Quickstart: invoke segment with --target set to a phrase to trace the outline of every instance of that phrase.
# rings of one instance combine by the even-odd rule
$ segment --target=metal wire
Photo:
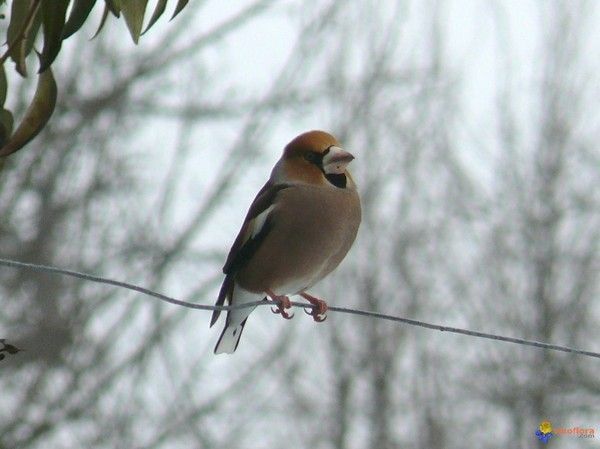
[[[276,305],[276,303],[267,299],[228,306],[223,306],[199,304],[176,299],[154,291],[132,284],[89,274],[50,266],[21,262],[0,258],[0,265],[17,268],[63,275],[98,283],[110,285],[135,291],[158,299],[168,303],[192,309],[213,311],[215,310],[226,311],[266,305]],[[423,328],[487,339],[550,350],[575,354],[589,357],[600,358],[600,353],[559,345],[542,342],[487,333],[460,328],[445,326],[407,318],[380,313],[343,307],[329,306],[327,311],[356,315],[402,323]],[[315,308],[312,304],[292,301],[291,305],[306,308]]]

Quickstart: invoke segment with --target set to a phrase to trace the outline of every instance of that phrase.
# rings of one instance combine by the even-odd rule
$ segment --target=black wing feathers
[[[250,221],[255,218],[270,207],[275,201],[277,194],[284,189],[291,186],[287,184],[281,184],[275,185],[269,180],[258,193],[248,212],[243,225],[230,251],[223,269],[224,274],[233,274],[242,267],[252,256],[258,247],[261,240],[264,239],[268,232],[264,232],[265,228],[269,228],[268,219],[263,226],[263,229],[253,238],[247,238],[247,232]]]
[[[243,225],[230,251],[222,271],[226,274],[215,305],[224,305],[226,300],[229,305],[233,294],[235,273],[245,265],[251,258],[269,232],[272,227],[272,222],[268,217],[259,232],[253,237],[248,238],[248,228],[251,221],[270,207],[275,201],[277,193],[291,185],[281,184],[275,185],[269,180],[258,193],[248,212]],[[212,327],[219,318],[221,311],[215,310],[212,315],[210,326]]]

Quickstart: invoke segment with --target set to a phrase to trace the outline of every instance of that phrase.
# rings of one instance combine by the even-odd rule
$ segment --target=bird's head
[[[298,136],[286,146],[280,162],[285,178],[289,181],[296,181],[319,185],[333,185],[340,188],[346,188],[349,180],[353,185],[347,166],[355,158],[352,154],[342,149],[335,137],[323,131],[309,131]]]

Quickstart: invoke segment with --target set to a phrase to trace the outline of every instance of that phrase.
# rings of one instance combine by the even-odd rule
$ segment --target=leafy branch
[[[27,30],[31,27],[32,23],[39,6],[39,0],[37,0],[31,3],[27,16],[23,22],[16,36],[13,37],[13,40],[8,43],[8,48],[4,54],[0,58],[0,64],[3,64],[10,55],[18,48],[22,41],[26,38],[26,34]]]
[[[6,355],[4,354],[16,354],[22,350],[13,345],[6,343],[6,339],[0,339],[0,361],[4,359]]]
[[[86,22],[98,1],[94,0],[12,0],[6,36],[7,48],[0,58],[0,171],[5,157],[18,151],[34,138],[47,124],[54,110],[58,92],[57,85],[51,67],[60,52],[63,41],[79,31]],[[14,118],[11,111],[4,108],[8,87],[8,78],[5,71],[4,63],[10,58],[15,64],[15,71],[23,77],[27,78],[27,58],[34,49],[36,39],[40,33],[44,39],[41,52],[37,51],[39,62],[37,87],[28,107],[15,130],[13,131]],[[104,7],[102,18],[94,37],[104,28],[107,18],[111,15],[117,18],[123,17],[133,41],[136,45],[141,35],[147,32],[159,20],[166,10],[168,0],[158,0],[145,28],[143,27],[147,8],[148,0],[104,0]],[[177,0],[171,19],[177,16],[190,0]],[[0,0],[0,9],[6,4],[6,0]],[[5,18],[0,10],[0,21]]]

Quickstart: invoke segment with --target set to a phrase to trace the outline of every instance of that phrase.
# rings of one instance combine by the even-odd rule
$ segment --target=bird
[[[272,170],[269,179],[257,194],[249,209],[242,226],[230,250],[223,268],[224,278],[216,302],[216,306],[240,304],[270,298],[278,307],[271,310],[290,320],[293,316],[286,311],[291,307],[289,296],[298,294],[313,305],[310,314],[316,322],[324,321],[328,307],[327,303],[306,291],[333,271],[345,257],[355,240],[361,220],[361,204],[356,185],[347,168],[354,156],[343,148],[334,136],[324,131],[312,130],[299,135],[286,145],[281,156]],[[236,352],[246,321],[255,307],[227,311],[225,325],[214,349],[215,354]],[[221,311],[214,310],[209,327],[216,323]]]

